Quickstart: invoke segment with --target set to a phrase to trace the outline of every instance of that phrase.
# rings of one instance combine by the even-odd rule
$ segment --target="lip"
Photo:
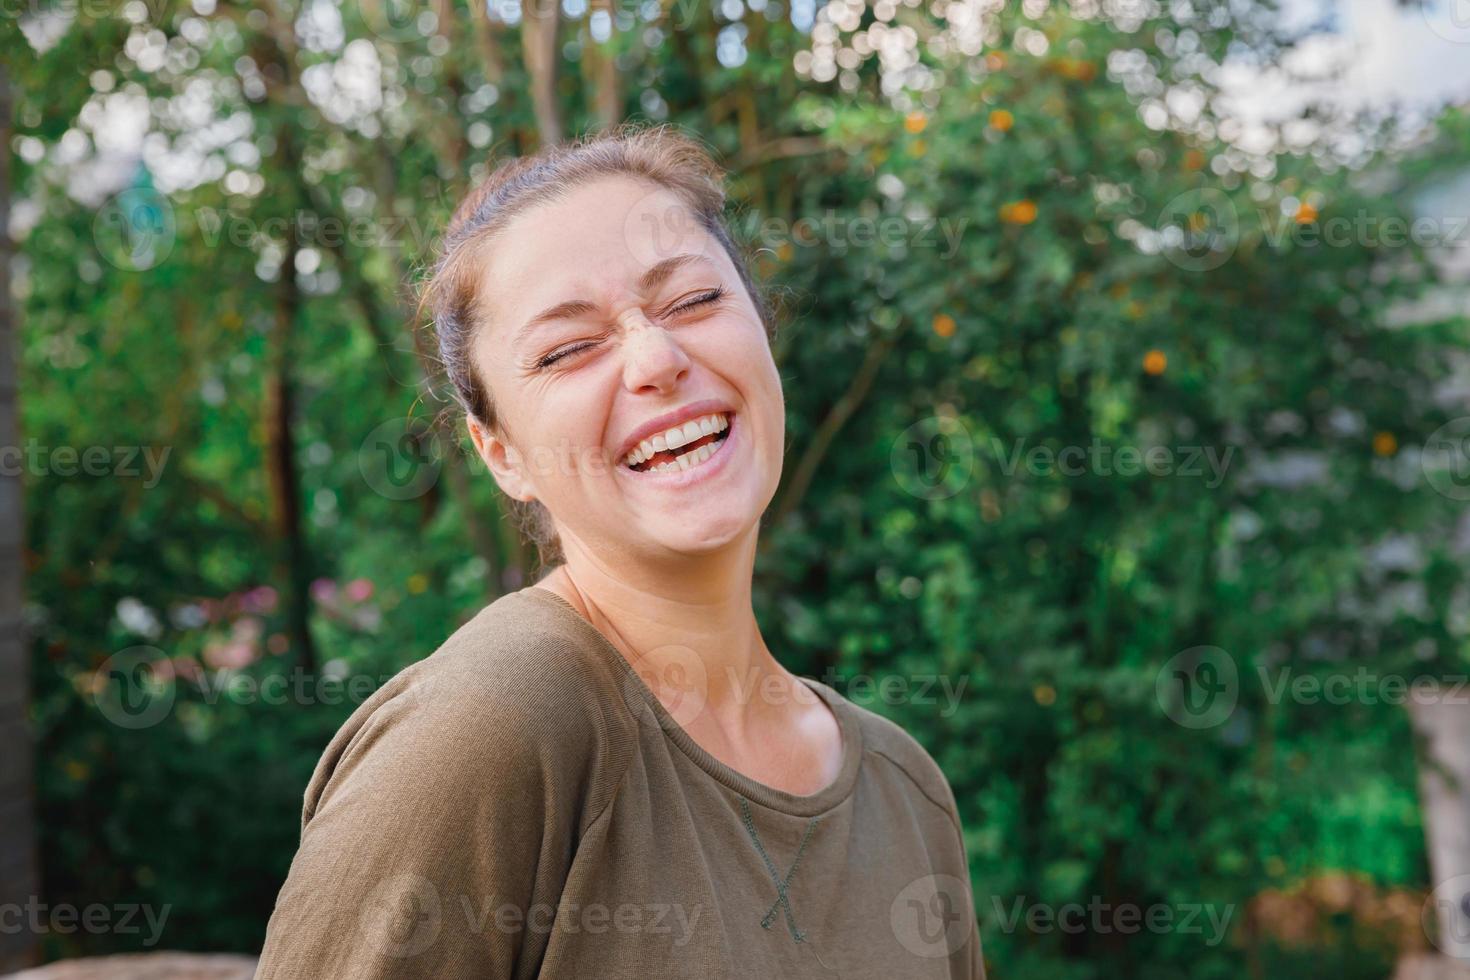
[[[716,445],[716,452],[703,463],[689,470],[674,470],[669,472],[633,471],[620,464],[617,468],[624,478],[659,488],[680,489],[715,477],[726,468],[735,455],[737,439],[743,441],[743,426],[732,412],[729,419],[728,435]]]
[[[734,411],[725,402],[715,399],[706,399],[691,403],[683,407],[653,418],[636,428],[625,441],[614,457],[614,464],[621,467],[628,454],[641,442],[676,426],[681,425],[693,419],[712,414],[725,414],[733,421]]]

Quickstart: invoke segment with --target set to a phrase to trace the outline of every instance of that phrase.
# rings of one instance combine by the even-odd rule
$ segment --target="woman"
[[[981,978],[984,974],[959,818],[951,790],[931,757],[898,726],[783,668],[764,643],[752,610],[751,585],[759,522],[778,485],[784,449],[784,401],[759,291],[723,223],[722,173],[697,144],[664,128],[622,130],[504,164],[458,207],[425,297],[475,448],[556,567],[539,582],[492,602],[429,657],[406,669],[359,707],[326,749],[306,792],[300,847],[269,924],[260,978],[708,978],[712,977]]]

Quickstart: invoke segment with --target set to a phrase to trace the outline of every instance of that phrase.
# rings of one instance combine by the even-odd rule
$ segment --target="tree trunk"
[[[473,2],[469,4],[472,25],[477,46],[481,54],[481,59],[486,81],[500,88],[504,86],[504,65],[496,26],[490,22],[486,2]],[[510,94],[502,91],[499,96],[503,101]]]
[[[533,108],[542,146],[562,142],[561,120],[557,94],[557,69],[560,62],[559,39],[560,4],[556,0],[523,0],[522,42],[524,63],[530,82]]]
[[[597,129],[605,129],[615,126],[622,121],[623,112],[621,87],[613,52],[614,45],[611,38],[606,43],[599,43],[589,35],[588,42],[584,48],[582,61],[587,83],[591,89],[592,115]],[[592,9],[613,16],[614,12],[612,0],[593,0]]]
[[[309,624],[310,608],[310,559],[302,524],[301,489],[297,467],[293,425],[295,395],[292,371],[295,323],[300,304],[295,267],[297,248],[295,224],[288,223],[288,243],[277,286],[276,319],[270,340],[271,354],[267,371],[263,419],[266,430],[266,461],[273,502],[272,510],[280,552],[280,576],[287,585],[286,606],[288,626],[298,665],[308,673],[315,671],[317,658]]]
[[[0,744],[6,748],[0,755],[0,883],[0,908],[22,906],[39,891],[36,871],[31,742],[28,718],[28,650],[21,628],[24,527],[21,476],[0,474]],[[0,445],[19,446],[19,420],[16,363],[19,317],[12,298],[10,276],[13,246],[9,233],[11,178],[10,170],[13,106],[9,75],[4,64],[0,62]],[[0,930],[0,973],[36,963],[36,937],[27,928],[16,931]]]
[[[1420,697],[1410,699],[1409,707],[1414,726],[1422,742],[1419,775],[1420,793],[1424,814],[1433,890],[1426,916],[1437,919],[1436,945],[1447,955],[1461,961],[1470,960],[1470,707],[1460,698],[1445,695],[1454,687],[1444,687],[1430,694],[1424,688]]]
[[[296,275],[296,261],[300,246],[300,211],[307,199],[297,193],[294,184],[282,183],[270,201],[276,210],[267,217],[284,217],[286,243],[275,292],[275,320],[268,337],[261,422],[276,551],[276,579],[283,584],[287,628],[298,666],[308,674],[316,670],[317,656],[310,628],[311,556],[302,521],[301,488],[294,437],[295,389],[294,370],[297,322],[303,301]],[[291,90],[299,88],[295,41],[290,20],[273,0],[262,0],[259,8],[267,13],[265,28],[254,42],[256,62],[271,67],[280,84]],[[276,173],[284,176],[302,173],[301,151],[295,140],[294,114],[277,116],[274,136]]]

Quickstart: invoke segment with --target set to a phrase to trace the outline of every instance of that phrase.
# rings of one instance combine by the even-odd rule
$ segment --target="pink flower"
[[[254,617],[242,617],[233,624],[232,634],[235,641],[247,643],[253,646],[257,644],[263,635],[264,630],[262,621]]]
[[[365,578],[359,578],[353,580],[346,585],[345,590],[348,599],[353,602],[364,602],[373,595],[374,587],[372,581]]]
[[[248,613],[264,615],[275,611],[278,599],[278,595],[275,589],[267,585],[263,585],[245,592],[241,599],[242,610]]]
[[[327,578],[319,578],[311,583],[309,591],[312,598],[319,603],[328,604],[332,602],[336,596],[337,587],[335,582]]]
[[[212,643],[206,646],[203,656],[207,664],[216,669],[243,669],[256,659],[256,648],[249,643],[238,641],[231,641],[223,643]]]

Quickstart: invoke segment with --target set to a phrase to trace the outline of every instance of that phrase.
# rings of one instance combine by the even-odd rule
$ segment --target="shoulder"
[[[612,788],[606,778],[632,746],[631,720],[621,708],[616,680],[588,639],[563,610],[522,590],[497,598],[459,628],[429,656],[403,669],[356,708],[326,747],[308,788],[303,810],[303,824],[357,772],[364,779],[389,779],[405,792],[430,791],[451,799],[456,793],[558,796],[596,811]]]
[[[924,746],[898,723],[865,707],[855,704],[839,693],[841,704],[857,718],[862,732],[864,763],[876,770],[878,775],[896,780],[916,799],[924,801],[943,812],[958,826],[958,812],[955,798],[943,770]]]
[[[556,904],[578,841],[607,805],[631,758],[617,726],[625,724],[608,700],[591,636],[579,630],[572,610],[512,592],[485,607],[427,657],[395,675],[354,710],[322,754],[304,796],[300,844],[270,920],[259,977],[429,978],[467,976],[473,963],[481,975],[511,976],[523,957],[538,956],[535,935],[485,928],[448,914],[450,905],[483,902],[486,895],[521,910]]]
[[[594,642],[596,632],[569,609],[525,589],[499,597],[461,626],[429,656],[405,669],[389,683],[386,695],[442,720],[457,720],[488,735],[577,738],[595,736],[619,695],[617,677]]]

